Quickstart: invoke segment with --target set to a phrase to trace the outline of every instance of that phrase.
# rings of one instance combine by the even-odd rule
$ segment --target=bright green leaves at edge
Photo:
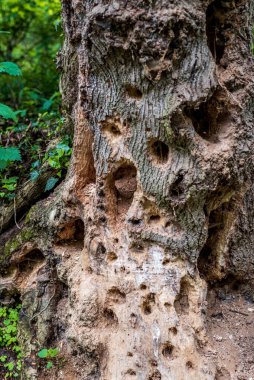
[[[18,65],[12,62],[0,62],[0,73],[4,73],[8,74],[12,76],[18,76],[22,75],[21,69],[20,69]]]
[[[60,352],[58,348],[48,348],[50,349],[42,348],[38,353],[38,357],[41,359],[45,360],[47,359],[47,361],[46,367],[47,369],[51,369],[53,366],[53,362],[50,360],[48,360],[49,359],[55,360],[59,354],[59,352]]]
[[[18,341],[17,334],[17,327],[19,319],[19,312],[21,308],[21,304],[15,307],[17,308],[3,307],[0,308],[0,347],[2,354],[0,357],[0,365],[4,370],[5,375],[5,379],[10,378],[19,378],[22,365],[22,357],[21,348]]]
[[[0,73],[4,73],[8,74],[12,76],[21,76],[22,74],[21,70],[19,67],[19,66],[12,62],[0,62]],[[4,104],[0,103],[0,116],[1,116],[6,119],[11,119],[15,121],[17,121],[17,117],[14,111],[8,106]]]

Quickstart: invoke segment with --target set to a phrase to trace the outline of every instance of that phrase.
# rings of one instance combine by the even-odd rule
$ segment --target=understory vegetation
[[[64,121],[61,115],[60,102],[60,94],[58,88],[59,75],[56,69],[55,58],[61,45],[62,35],[60,20],[60,0],[31,0],[24,2],[17,0],[9,0],[0,3],[0,48],[2,53],[0,63],[0,200],[1,204],[12,202],[21,187],[28,181],[36,181],[41,174],[45,171],[47,166],[53,167],[53,175],[48,179],[44,191],[50,191],[63,178],[66,173],[71,152],[71,138],[64,134],[62,126]]]
[[[60,48],[63,36],[60,20],[60,0],[28,0],[24,2],[17,0],[0,1],[0,48],[1,52],[0,65],[0,207],[13,202],[20,189],[24,188],[28,181],[36,181],[50,166],[52,175],[47,181],[43,192],[51,191],[63,178],[66,174],[71,153],[71,138],[64,131],[63,126],[64,120],[61,114],[61,97],[59,91],[59,74],[56,68],[56,55]],[[21,304],[15,304],[0,307],[0,379],[11,379],[20,378],[22,366],[25,360],[18,338],[18,327]],[[48,370],[59,364],[59,350],[55,348],[38,348],[36,363]],[[0,224],[0,234],[2,228]]]

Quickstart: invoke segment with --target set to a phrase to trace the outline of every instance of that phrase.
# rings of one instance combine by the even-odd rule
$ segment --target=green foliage
[[[17,330],[19,318],[19,312],[21,308],[21,305],[19,305],[14,308],[6,307],[1,307],[0,310],[0,376],[2,375],[4,379],[11,378],[19,378],[22,365],[22,357],[21,348],[18,341],[17,334]]]
[[[0,73],[6,73],[13,76],[21,76],[22,73],[19,67],[19,66],[12,62],[0,62]]]
[[[59,364],[58,355],[59,357],[60,350],[57,348],[48,348],[50,349],[43,348],[37,354],[40,359],[43,359],[46,365],[46,369],[50,369],[52,368],[54,364]],[[49,360],[50,359],[52,360]]]
[[[17,118],[15,112],[8,106],[4,104],[0,103],[0,116],[1,116],[6,119],[11,119],[15,121],[17,121]]]
[[[0,34],[0,48],[2,60],[15,62],[22,67],[23,77],[7,85],[8,81],[4,78],[0,80],[0,86],[1,90],[0,99],[4,99],[20,108],[21,104],[19,96],[19,91],[26,87],[37,90],[48,99],[58,88],[58,75],[54,61],[55,56],[60,47],[62,38],[62,32],[60,27],[56,29],[56,25],[60,23],[60,0],[28,0],[24,1],[16,0],[9,0],[7,1],[0,1],[0,18],[1,30],[5,32]]]

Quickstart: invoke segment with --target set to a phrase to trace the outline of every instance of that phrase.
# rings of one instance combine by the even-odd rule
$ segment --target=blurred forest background
[[[61,9],[60,0],[27,0],[23,2],[19,0],[5,0],[0,2],[0,132],[0,202],[5,204],[14,199],[19,188],[27,181],[36,181],[47,165],[51,166],[53,173],[46,184],[45,191],[51,190],[60,180],[65,175],[71,152],[71,142],[69,137],[62,134],[63,119],[60,112],[59,76],[55,61],[63,39],[63,33],[61,25]]]

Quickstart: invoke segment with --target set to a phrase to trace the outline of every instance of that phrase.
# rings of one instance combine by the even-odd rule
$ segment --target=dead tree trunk
[[[68,127],[74,127],[74,150],[69,177],[55,195],[32,209],[24,230],[33,228],[35,236],[19,240],[19,245],[10,249],[7,266],[15,267],[35,250],[43,255],[27,276],[32,295],[24,291],[29,287],[20,280],[20,266],[16,273],[15,282],[23,301],[22,331],[29,331],[30,353],[35,349],[35,340],[60,346],[67,359],[63,368],[55,374],[57,379],[108,380],[192,380],[233,379],[253,375],[252,350],[242,346],[244,342],[251,349],[251,338],[240,341],[243,332],[237,327],[239,323],[251,322],[251,310],[253,267],[253,191],[251,187],[253,172],[253,61],[251,53],[252,0],[194,0],[106,1],[62,0],[65,44],[58,62],[63,71],[61,84]],[[31,378],[37,378],[38,371],[26,368]],[[53,378],[52,374],[42,373],[40,379]]]

